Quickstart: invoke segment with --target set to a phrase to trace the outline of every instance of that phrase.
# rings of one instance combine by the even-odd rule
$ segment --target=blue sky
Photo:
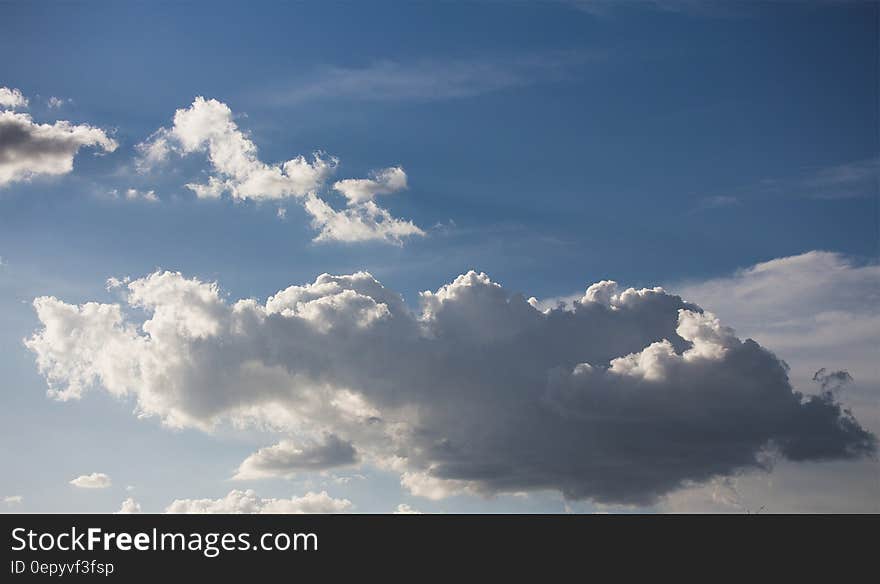
[[[48,399],[32,353],[21,344],[40,324],[29,304],[36,296],[53,295],[69,303],[119,301],[103,284],[109,276],[139,278],[161,267],[220,284],[228,298],[265,298],[292,284],[311,282],[319,274],[367,270],[414,305],[421,290],[434,290],[470,269],[484,271],[507,289],[542,298],[582,294],[586,285],[606,278],[637,287],[709,281],[768,260],[824,249],[851,266],[871,265],[877,255],[877,3],[800,2],[694,6],[687,3],[626,4],[622,8],[587,2],[383,3],[20,3],[4,4],[0,28],[0,51],[11,56],[0,65],[0,86],[21,89],[35,122],[69,121],[105,129],[120,147],[96,157],[94,148],[81,149],[69,174],[13,182],[0,188],[0,368],[3,373],[2,441],[0,495],[24,495],[23,510],[115,511],[128,483],[144,510],[160,511],[174,498],[220,497],[233,487],[227,477],[250,452],[272,441],[256,430],[210,433],[162,428],[158,421],[133,418],[132,404],[95,392],[78,401],[61,403]],[[175,110],[189,107],[197,95],[226,103],[267,164],[320,150],[340,159],[335,178],[363,177],[373,170],[399,165],[406,170],[408,189],[380,199],[392,215],[410,220],[427,233],[396,244],[317,242],[307,214],[296,202],[200,200],[183,184],[207,179],[205,155],[189,155],[146,175],[135,170],[136,147],[160,127],[171,127]],[[358,469],[367,477],[340,484],[325,476],[270,481],[254,487],[262,496],[287,496],[316,488],[349,498],[360,511],[389,511],[402,501],[424,510],[561,511],[564,505],[558,491],[490,499],[462,495],[440,501],[422,501],[403,492],[394,473]],[[97,470],[114,477],[114,490],[82,493],[66,481]],[[130,188],[155,192],[158,202],[111,197]],[[49,108],[50,96],[64,101]]]

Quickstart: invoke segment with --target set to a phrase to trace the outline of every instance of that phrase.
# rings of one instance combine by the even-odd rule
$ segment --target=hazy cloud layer
[[[112,484],[111,478],[107,475],[103,473],[93,473],[86,475],[82,475],[70,481],[71,485],[81,488],[94,489],[100,489],[109,488]]]
[[[420,311],[409,310],[400,297],[363,272],[345,276],[321,275],[314,283],[283,289],[263,303],[250,299],[227,303],[217,286],[165,271],[127,282],[126,302],[149,316],[139,327],[127,318],[119,304],[71,305],[49,296],[33,302],[43,327],[27,341],[55,398],[73,399],[98,386],[117,396],[133,396],[140,414],[157,416],[170,426],[212,428],[220,421],[253,422],[317,440],[330,433],[357,450],[360,460],[399,472],[403,486],[418,495],[437,499],[458,492],[484,493],[555,489],[569,497],[616,503],[648,503],[683,485],[764,466],[767,449],[795,461],[857,458],[874,452],[874,439],[828,393],[806,397],[793,390],[785,364],[753,340],[742,341],[712,315],[658,288],[621,290],[610,280],[595,284],[569,309],[540,310],[522,296],[509,293],[482,273],[468,272],[435,292],[422,292]],[[294,467],[310,460],[309,448],[281,446],[255,454],[251,462]]]
[[[338,159],[316,151],[309,159],[301,155],[281,163],[267,164],[259,159],[256,145],[238,126],[229,107],[218,100],[197,97],[189,108],[176,110],[172,128],[161,128],[147,140],[136,147],[139,155],[136,165],[141,172],[149,172],[155,167],[168,161],[172,155],[187,155],[197,152],[205,152],[215,173],[205,182],[185,185],[200,198],[217,198],[227,192],[234,199],[264,201],[292,198],[301,200],[312,219],[313,226],[319,230],[318,241],[335,240],[349,242],[375,240],[399,243],[404,237],[425,234],[411,222],[392,217],[390,213],[372,202],[376,194],[386,194],[406,188],[407,178],[402,168],[395,167],[375,172],[371,179],[347,179],[336,182],[334,187],[347,198],[347,207],[339,211],[318,196],[337,167]]]
[[[348,499],[334,499],[323,490],[319,493],[309,492],[302,496],[288,499],[259,498],[253,490],[232,490],[225,497],[218,499],[177,499],[166,508],[166,513],[179,514],[183,513],[194,514],[336,514],[350,512],[353,506]]]

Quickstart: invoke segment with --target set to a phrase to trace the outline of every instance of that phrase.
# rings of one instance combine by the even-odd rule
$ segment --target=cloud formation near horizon
[[[130,497],[123,501],[120,508],[115,514],[138,514],[142,512],[140,504],[133,498]]]
[[[875,439],[829,394],[805,396],[791,388],[786,365],[751,339],[743,341],[711,314],[659,288],[621,290],[611,280],[593,284],[570,309],[539,310],[535,301],[508,292],[483,274],[470,271],[434,292],[422,292],[420,311],[409,310],[401,297],[364,272],[343,276],[322,275],[312,283],[283,289],[262,303],[250,298],[227,303],[216,284],[161,271],[127,283],[126,300],[130,308],[146,310],[148,317],[139,327],[126,317],[120,304],[68,304],[53,297],[40,297],[33,302],[42,326],[27,342],[56,399],[77,399],[94,386],[116,395],[133,397],[140,415],[156,416],[170,426],[210,429],[225,420],[268,427],[295,438],[258,452],[243,462],[239,472],[285,476],[300,469],[359,460],[400,473],[402,485],[416,495],[438,499],[458,492],[487,493],[550,489],[600,502],[646,504],[686,484],[762,466],[768,448],[793,461],[857,458],[875,452]],[[329,446],[319,437],[333,434],[338,442]]]
[[[232,490],[225,497],[218,499],[180,499],[173,501],[164,512],[172,514],[337,514],[350,512],[353,506],[349,499],[333,499],[324,490],[319,493],[309,492],[302,496],[287,499],[259,498],[253,490]]]
[[[114,152],[118,145],[104,130],[85,124],[73,124],[67,121],[57,121],[52,124],[37,124],[29,114],[13,111],[13,108],[27,106],[27,101],[19,90],[0,87],[0,107],[9,108],[0,110],[0,187],[16,182],[29,180],[36,176],[45,175],[49,176],[66,174],[72,172],[74,158],[81,148],[94,146],[106,152]]]
[[[140,171],[145,173],[168,160],[172,154],[184,156],[197,152],[205,152],[214,172],[205,183],[189,183],[185,185],[200,198],[216,198],[225,193],[238,200],[277,201],[292,198],[300,200],[312,219],[312,226],[320,232],[315,241],[331,241],[356,242],[373,240],[400,243],[405,237],[423,235],[423,231],[410,221],[397,219],[373,201],[374,195],[391,193],[407,187],[407,176],[401,167],[394,167],[375,172],[372,179],[348,179],[335,183],[334,188],[346,197],[347,205],[342,211],[335,209],[318,195],[338,165],[338,159],[316,151],[309,159],[301,155],[281,163],[267,164],[258,159],[257,146],[238,126],[228,105],[219,101],[198,96],[188,108],[176,110],[171,128],[160,128],[148,140],[136,146],[139,156],[136,165]]]
[[[92,473],[88,475],[82,475],[70,481],[71,485],[81,488],[92,489],[100,489],[109,488],[112,484],[111,478],[107,475],[103,473]]]

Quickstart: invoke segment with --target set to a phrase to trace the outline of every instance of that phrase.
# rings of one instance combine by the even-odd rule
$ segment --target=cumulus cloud
[[[332,433],[320,440],[299,445],[287,439],[276,444],[259,450],[245,459],[241,464],[234,478],[242,480],[275,477],[293,477],[296,473],[306,471],[317,471],[355,464],[357,460],[357,452],[350,442],[341,439]]]
[[[333,499],[325,490],[319,493],[309,492],[302,496],[287,499],[259,498],[253,490],[232,490],[225,497],[218,499],[179,499],[172,502],[166,509],[166,513],[178,514],[336,514],[350,512],[353,506],[348,499]]]
[[[399,243],[406,237],[424,235],[424,231],[411,222],[394,218],[389,212],[371,201],[349,206],[342,210],[336,210],[317,196],[309,195],[304,204],[306,210],[312,217],[312,226],[320,232],[315,241],[359,242],[377,240]]]
[[[23,496],[19,495],[15,495],[11,496],[4,496],[3,501],[6,505],[13,506],[22,504],[23,500]]]
[[[0,107],[11,109],[14,109],[28,106],[28,100],[19,89],[13,88],[9,88],[0,86]]]
[[[115,514],[136,514],[141,513],[141,507],[139,503],[133,499],[134,498],[129,497],[121,503],[121,508]]]
[[[113,152],[117,147],[117,143],[102,130],[86,124],[78,125],[65,121],[57,121],[52,124],[40,124],[33,121],[32,117],[28,114],[6,110],[0,112],[0,187],[18,181],[26,181],[38,175],[62,175],[72,172],[74,157],[82,147],[97,147],[106,152]]]
[[[456,493],[490,493],[553,489],[569,497],[609,503],[646,504],[683,486],[765,466],[767,450],[793,461],[853,459],[875,452],[875,439],[828,393],[806,396],[792,387],[785,364],[754,340],[743,340],[711,313],[659,288],[621,289],[611,280],[594,284],[568,308],[541,309],[482,274],[471,271],[435,291],[422,292],[417,311],[366,272],[340,276],[321,275],[313,283],[285,288],[263,302],[253,299],[226,301],[217,285],[162,271],[118,285],[130,307],[147,311],[140,327],[116,304],[69,304],[50,296],[33,302],[42,326],[27,342],[55,398],[74,400],[93,387],[134,399],[139,414],[158,417],[169,426],[211,429],[224,419],[309,436],[318,443],[330,433],[356,450],[361,461],[400,473],[402,485],[417,495],[438,499]],[[273,469],[325,463],[320,447],[280,444],[255,454],[243,470],[262,465]]]
[[[172,154],[187,155],[197,152],[205,152],[215,173],[204,182],[186,184],[200,198],[216,198],[226,193],[236,200],[278,200],[292,197],[302,200],[306,210],[312,217],[313,226],[320,230],[318,241],[338,240],[348,242],[372,240],[399,242],[405,237],[424,233],[411,222],[393,218],[390,213],[373,202],[374,195],[391,193],[406,188],[406,175],[402,168],[396,167],[375,172],[371,179],[346,179],[335,183],[334,188],[346,197],[349,206],[339,211],[317,196],[337,167],[338,159],[320,152],[313,153],[310,158],[301,155],[281,163],[267,164],[259,159],[256,145],[238,126],[228,105],[217,100],[197,97],[190,107],[176,110],[172,128],[161,128],[136,148],[139,154],[136,165],[141,172],[147,172],[168,160]]]
[[[82,475],[70,481],[70,484],[80,488],[95,489],[100,489],[109,488],[112,484],[111,478],[107,475],[103,473],[93,473],[86,475]]]
[[[394,514],[422,514],[422,512],[416,509],[405,503],[400,503],[397,507]]]
[[[375,195],[388,194],[407,188],[407,175],[401,167],[392,167],[374,173],[372,177],[367,179],[347,179],[334,183],[333,188],[345,196],[350,204],[356,204],[374,200]]]
[[[876,365],[876,347],[880,346],[880,327],[876,307],[880,298],[880,269],[875,262],[861,262],[837,253],[814,251],[755,264],[727,276],[674,286],[685,298],[712,307],[724,321],[771,349],[791,366],[790,378],[800,387],[818,394],[828,393],[856,412],[862,424],[875,433],[880,431],[880,408],[876,399],[880,386],[880,375]],[[688,510],[745,512],[765,506],[770,512],[875,512],[880,510],[877,489],[878,464],[876,459],[853,461],[830,461],[805,465],[775,459],[772,475],[744,472],[732,478],[726,485],[693,486],[670,495],[661,507],[667,510]],[[731,493],[730,485],[735,485],[736,498],[717,493]]]
[[[150,162],[160,162],[168,157],[170,152],[177,152],[183,155],[205,151],[216,173],[206,184],[194,183],[186,185],[200,197],[216,197],[225,192],[238,199],[276,199],[294,196],[302,196],[317,189],[327,178],[338,161],[316,152],[311,160],[300,156],[282,163],[271,165],[258,160],[256,146],[238,127],[228,106],[216,100],[197,97],[190,108],[176,110],[172,129],[159,129],[151,139],[137,147],[141,154],[141,168],[149,168]]]

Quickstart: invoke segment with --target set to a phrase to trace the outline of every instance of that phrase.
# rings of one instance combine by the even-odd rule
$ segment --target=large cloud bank
[[[85,124],[73,124],[67,121],[57,121],[51,124],[36,123],[29,114],[13,111],[13,108],[27,106],[27,101],[19,90],[0,87],[0,129],[0,187],[19,181],[26,181],[38,175],[62,175],[72,172],[74,157],[82,147],[96,147],[106,152],[113,152],[118,145],[104,130]]]
[[[198,97],[188,108],[176,110],[171,128],[161,128],[137,147],[139,154],[137,165],[143,173],[168,160],[172,154],[187,155],[197,152],[205,152],[214,172],[205,183],[190,183],[185,186],[201,198],[216,198],[227,192],[233,199],[262,201],[292,198],[300,200],[311,217],[313,227],[319,231],[316,241],[332,240],[350,242],[375,240],[399,243],[406,237],[425,234],[414,223],[396,218],[373,201],[375,195],[392,193],[407,188],[407,176],[401,167],[393,167],[378,171],[370,179],[347,179],[334,183],[333,188],[346,199],[346,207],[337,210],[318,195],[338,165],[337,159],[316,151],[309,159],[302,155],[277,164],[266,164],[259,159],[256,145],[238,126],[229,107],[220,101]]]
[[[124,292],[130,311],[117,304],[69,304],[50,296],[33,302],[42,326],[27,342],[56,399],[77,399],[92,387],[135,399],[139,414],[159,417],[169,426],[211,428],[225,421],[275,428],[284,438],[243,461],[239,475],[281,476],[360,461],[399,472],[402,484],[414,494],[437,499],[457,492],[488,493],[549,489],[605,503],[650,503],[682,486],[761,467],[769,449],[792,461],[848,459],[873,454],[876,440],[828,393],[806,397],[793,389],[784,362],[752,340],[741,340],[711,314],[659,288],[621,290],[610,280],[594,284],[569,308],[541,310],[536,301],[512,294],[480,273],[468,272],[435,292],[424,292],[417,311],[365,272],[344,276],[321,275],[311,284],[290,287],[265,300],[226,301],[216,284],[161,271],[127,283]],[[144,311],[146,320],[137,325],[137,312]]]

